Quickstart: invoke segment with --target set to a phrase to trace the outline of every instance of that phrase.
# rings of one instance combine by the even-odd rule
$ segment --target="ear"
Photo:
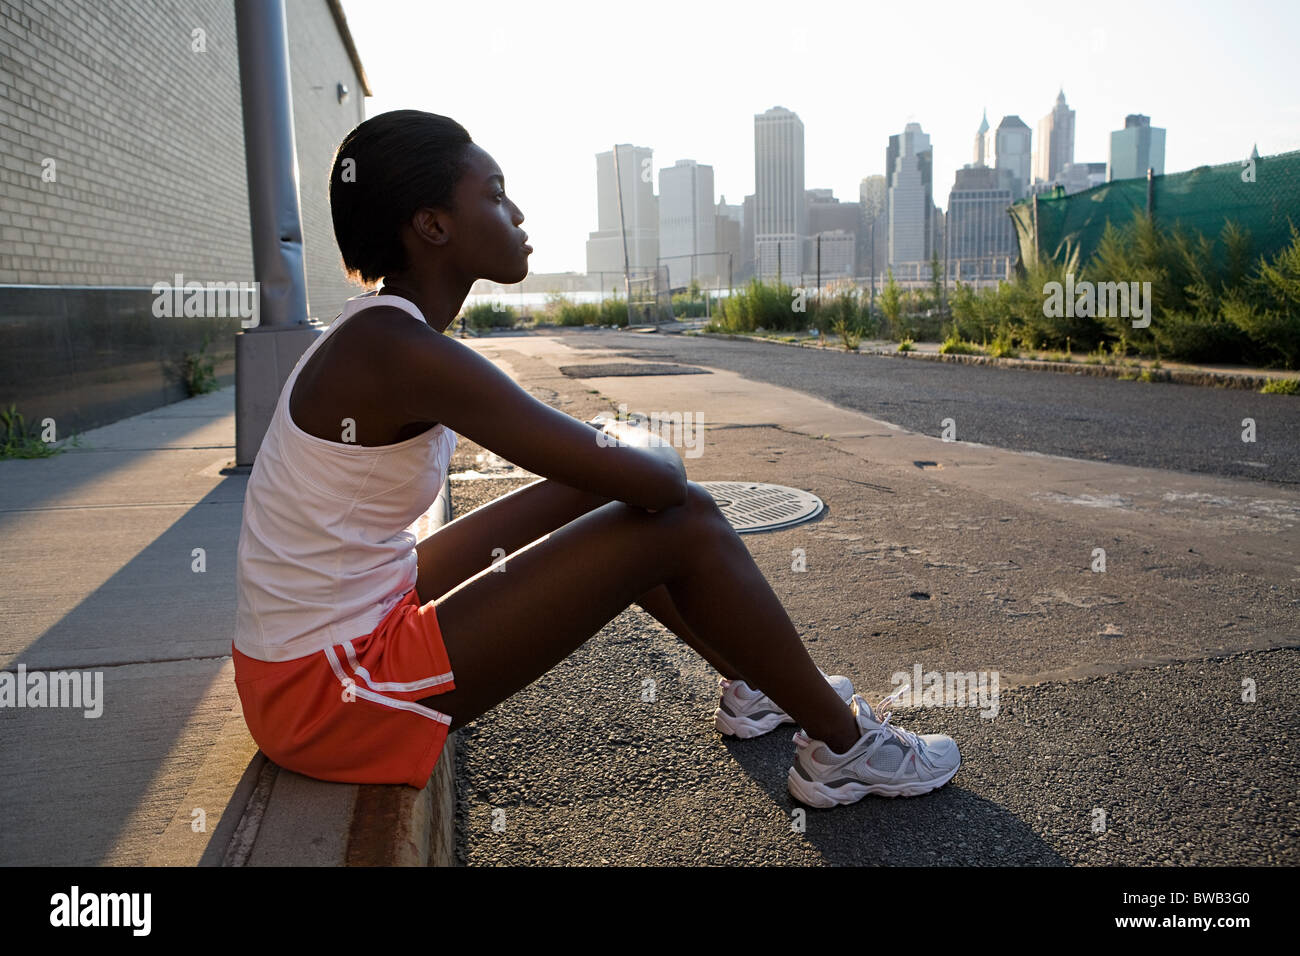
[[[410,225],[417,239],[437,246],[444,245],[451,239],[451,220],[446,211],[432,208],[422,208],[417,210],[412,217]]]

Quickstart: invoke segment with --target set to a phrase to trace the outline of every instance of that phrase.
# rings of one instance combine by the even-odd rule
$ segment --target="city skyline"
[[[1075,162],[1106,162],[1111,135],[1129,114],[1143,114],[1169,133],[1165,172],[1244,159],[1255,146],[1266,155],[1300,148],[1299,68],[1283,43],[1300,28],[1300,12],[1281,3],[1226,8],[1195,3],[1171,19],[1159,9],[1102,1],[1082,17],[992,2],[982,16],[928,40],[926,57],[859,38],[915,29],[905,11],[890,9],[867,14],[845,3],[804,8],[800,22],[769,30],[777,6],[760,17],[733,18],[722,10],[666,3],[663,17],[575,4],[560,18],[554,10],[501,3],[489,24],[465,10],[437,9],[437,22],[398,2],[345,0],[344,6],[375,93],[367,102],[367,114],[414,107],[453,116],[502,165],[509,193],[525,212],[536,272],[583,271],[587,236],[597,223],[591,156],[623,142],[653,149],[656,192],[659,171],[687,158],[715,170],[715,201],[725,195],[733,205],[754,191],[753,116],[779,104],[799,115],[806,129],[806,187],[832,189],[836,197],[853,202],[863,178],[883,174],[884,145],[909,122],[920,122],[933,143],[935,203],[944,209],[957,170],[971,161],[971,138],[986,108],[994,129],[1005,115],[1019,115],[1033,131],[1063,88],[1075,117]],[[660,67],[693,36],[704,52],[687,70]],[[1002,43],[1036,57],[1045,67],[1027,71],[1024,57],[989,58],[986,52]],[[496,79],[503,70],[519,71],[518,97],[501,97]],[[429,35],[472,37],[429,56]],[[1188,50],[1213,54],[1218,69],[1189,68]],[[962,16],[959,6],[939,4],[935,23]],[[391,24],[404,18],[414,27],[394,32]],[[857,51],[864,42],[871,54],[865,66]],[[573,53],[531,57],[530,50]]]

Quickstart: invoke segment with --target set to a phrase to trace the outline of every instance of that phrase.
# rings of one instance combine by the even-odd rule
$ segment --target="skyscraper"
[[[618,144],[619,178],[614,177],[614,150],[597,153],[598,230],[590,233],[587,243],[587,270],[590,275],[599,271],[622,274],[624,267],[623,239],[620,224],[618,182],[622,183],[623,222],[626,227],[628,260],[632,270],[654,270],[658,254],[658,221],[657,200],[653,191],[653,149]]]
[[[986,138],[990,128],[987,119],[987,111],[986,108],[983,112],[982,120],[975,137],[973,160],[974,165],[987,165],[986,154]]]
[[[716,240],[713,167],[687,159],[677,161],[674,166],[661,169],[659,175],[659,256],[665,259],[664,265],[669,271],[669,283],[672,288],[686,288],[692,278],[713,278],[718,268],[716,257],[700,255],[715,252]]]
[[[1107,171],[1107,181],[1113,180],[1145,177],[1149,167],[1156,176],[1164,174],[1165,129],[1151,126],[1149,117],[1139,114],[1131,114],[1125,117],[1125,129],[1112,132],[1110,140],[1110,154]]]
[[[1018,250],[1015,232],[1008,211],[1013,199],[1013,175],[1010,170],[973,165],[957,171],[954,185],[949,196],[947,222],[947,254],[950,276],[965,281],[1005,277],[1009,261],[1015,258]]]
[[[804,171],[804,125],[796,114],[779,105],[755,116],[755,154],[756,214],[754,227],[756,272],[760,277],[775,277],[779,267],[783,278],[799,274],[803,267],[801,253],[804,238],[807,234]]]
[[[1048,184],[1056,182],[1065,166],[1074,162],[1075,112],[1067,106],[1063,91],[1061,90],[1052,111],[1041,119],[1038,125],[1037,148],[1034,153],[1034,178]]]
[[[888,244],[888,262],[894,266],[904,263],[929,262],[934,232],[932,185],[932,152],[929,135],[923,132],[919,123],[906,124],[904,133],[891,136],[887,150]]]
[[[1011,171],[1015,187],[1015,198],[1020,199],[1026,196],[1030,182],[1031,170],[1031,149],[1032,135],[1028,126],[1016,115],[1005,115],[997,129],[986,134],[986,164],[998,169],[1007,169]]]

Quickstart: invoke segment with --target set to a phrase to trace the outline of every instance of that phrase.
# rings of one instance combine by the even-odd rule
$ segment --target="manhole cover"
[[[774,484],[747,482],[699,482],[715,500],[736,531],[742,533],[772,530],[788,527],[815,518],[824,508],[824,504],[817,496],[802,490]]]
[[[657,363],[619,363],[615,364],[599,364],[576,366],[563,366],[558,369],[567,376],[576,378],[641,376],[652,375],[710,374],[708,369],[687,366]]]

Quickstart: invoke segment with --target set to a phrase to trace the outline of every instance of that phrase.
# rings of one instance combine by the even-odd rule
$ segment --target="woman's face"
[[[507,284],[521,282],[528,274],[528,255],[533,251],[526,243],[527,234],[518,226],[525,220],[522,211],[506,196],[504,174],[490,155],[475,143],[467,146],[469,165],[455,189],[454,239],[452,243],[459,266],[476,277]]]

